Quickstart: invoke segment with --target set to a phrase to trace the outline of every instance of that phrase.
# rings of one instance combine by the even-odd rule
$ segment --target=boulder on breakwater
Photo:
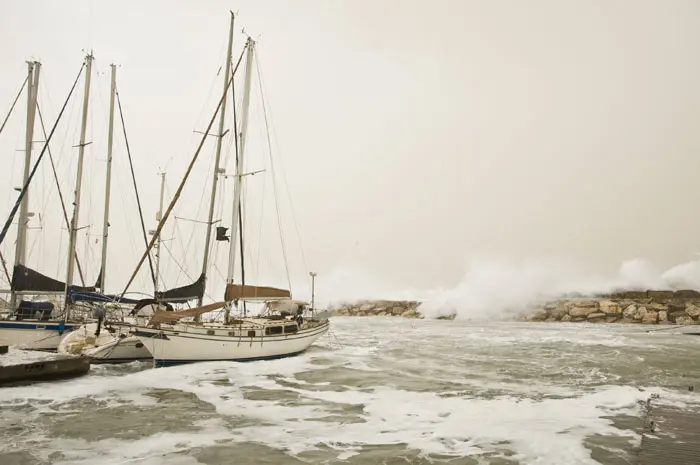
[[[700,292],[692,290],[666,291],[649,290],[645,291],[623,291],[610,294],[587,297],[575,297],[552,300],[539,305],[532,305],[515,319],[521,321],[614,323],[626,323],[675,325],[693,325],[700,324]],[[407,318],[425,318],[419,311],[420,301],[366,300],[337,306],[330,311],[333,316],[399,316]],[[455,319],[454,314],[440,319]]]
[[[417,311],[420,304],[418,301],[400,301],[378,300],[365,300],[346,304],[342,304],[331,310],[331,316],[398,316],[408,318],[424,318],[422,314]]]
[[[570,322],[617,323],[662,324],[690,325],[700,324],[700,292],[692,290],[667,291],[646,290],[648,291],[626,291],[589,298],[563,299],[548,302],[543,305],[535,307],[524,313],[518,319],[524,321]]]

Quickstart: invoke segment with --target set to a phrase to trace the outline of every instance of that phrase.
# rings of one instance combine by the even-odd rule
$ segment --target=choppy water
[[[699,409],[700,403],[700,337],[679,335],[642,326],[514,323],[472,324],[459,322],[377,318],[333,318],[333,334],[319,342],[305,354],[291,359],[237,364],[216,362],[154,369],[144,362],[118,366],[93,365],[88,376],[74,380],[0,389],[0,464],[164,464],[168,465],[254,463],[268,464],[335,463],[375,464],[436,463],[463,464],[629,464],[640,441],[641,415],[640,403],[656,392],[662,401]]]

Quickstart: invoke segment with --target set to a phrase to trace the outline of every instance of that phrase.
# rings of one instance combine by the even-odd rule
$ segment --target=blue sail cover
[[[118,303],[134,305],[142,299],[133,299],[122,297],[120,298],[116,295],[108,295],[95,292],[81,292],[80,288],[74,289],[72,286],[69,290],[69,300],[71,303],[82,302],[95,302]]]

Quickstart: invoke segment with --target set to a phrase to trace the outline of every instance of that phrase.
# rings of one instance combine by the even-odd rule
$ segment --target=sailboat
[[[0,321],[0,339],[10,345],[20,346],[27,349],[46,350],[55,350],[64,334],[74,330],[76,325],[67,319],[65,312],[62,318],[57,318],[52,314],[56,306],[51,301],[38,302],[21,299],[24,295],[63,295],[67,297],[75,293],[95,291],[95,287],[76,286],[70,285],[75,265],[76,222],[80,199],[79,196],[87,117],[87,101],[89,93],[92,56],[88,54],[81,70],[86,69],[85,96],[79,150],[78,182],[69,249],[69,261],[68,279],[64,283],[42,274],[26,266],[27,233],[30,214],[28,210],[28,189],[31,178],[30,174],[32,159],[31,155],[36,112],[38,87],[41,63],[36,61],[28,61],[27,92],[27,120],[25,146],[24,182],[20,197],[3,229],[2,240],[19,205],[19,216],[14,268],[11,281],[10,315],[5,319]],[[48,146],[48,138],[41,153],[40,159]]]
[[[159,235],[155,246],[156,263],[153,277],[154,285],[154,299],[144,299],[138,303],[128,316],[118,315],[115,320],[114,315],[105,315],[104,321],[91,322],[80,327],[72,333],[65,336],[58,347],[58,353],[86,356],[96,363],[119,363],[136,361],[153,358],[150,353],[139,339],[133,335],[133,325],[146,324],[143,318],[148,318],[157,310],[172,310],[171,304],[188,302],[195,299],[201,307],[205,289],[205,276],[213,222],[214,204],[216,197],[216,182],[218,174],[215,170],[211,196],[203,266],[200,276],[190,284],[161,291],[159,290],[160,274],[159,270],[161,241]],[[165,173],[161,173],[161,183],[159,209],[156,215],[156,220],[161,222],[165,181]],[[221,137],[217,139],[216,166],[219,165],[222,145]],[[230,57],[232,46],[233,16],[228,51]],[[112,73],[113,84],[112,103],[110,113],[110,119],[113,113],[114,77],[114,67]],[[226,83],[229,75],[230,59],[227,62]]]
[[[155,272],[152,270],[155,297],[137,300],[95,293],[84,293],[76,295],[77,299],[89,302],[100,302],[117,304],[115,309],[110,312],[98,310],[95,314],[95,320],[82,325],[74,331],[64,336],[57,348],[58,353],[84,356],[97,363],[119,363],[150,359],[151,354],[138,339],[131,334],[130,325],[139,323],[144,324],[140,319],[150,317],[156,309],[173,309],[168,302],[181,302],[202,297],[204,292],[203,277],[188,285],[159,292],[160,240],[157,247]],[[109,204],[109,187],[111,176],[110,168],[112,156],[112,142],[114,111],[114,102],[116,93],[116,67],[112,64],[109,128],[107,184],[104,226],[104,234],[102,256],[102,270],[106,270]],[[155,219],[159,220],[162,211],[165,180],[165,173],[161,173],[160,207]],[[99,282],[104,289],[104,275],[101,273]],[[124,304],[133,304],[133,308],[125,309]],[[121,324],[112,326],[112,319]],[[144,239],[146,234],[144,225]]]
[[[228,270],[224,300],[186,310],[172,312],[157,310],[145,325],[139,324],[134,326],[134,334],[149,350],[156,366],[160,366],[205,361],[246,361],[272,359],[297,355],[309,348],[316,340],[328,331],[330,323],[327,318],[318,318],[313,308],[309,308],[308,303],[294,300],[289,290],[266,286],[255,286],[234,282],[235,261],[239,242],[238,235],[243,233],[241,211],[243,177],[250,173],[243,173],[250,98],[251,78],[256,44],[252,38],[248,38],[239,61],[230,77],[231,63],[231,47],[234,17],[232,12],[224,91],[217,108],[173,199],[160,221],[156,232],[149,245],[149,249],[153,246],[177,200],[202,147],[204,139],[211,129],[217,114],[221,110],[220,117],[219,134],[223,134],[224,111],[227,93],[244,54],[246,59],[240,134],[236,131],[236,142],[237,159],[234,185]],[[263,308],[259,315],[250,317],[244,312],[242,316],[231,318],[231,310],[238,307],[239,302],[262,302]],[[224,321],[200,322],[201,315],[224,309]],[[127,289],[146,257],[147,249],[127,285]],[[214,173],[219,173],[218,150]],[[206,271],[206,259],[203,271]],[[210,216],[209,229],[212,224]],[[243,258],[242,245],[240,253]]]
[[[168,309],[168,303],[163,301],[159,302],[154,299],[144,299],[135,305],[131,311],[125,316],[123,312],[115,319],[122,324],[116,325],[110,324],[109,316],[114,317],[114,315],[104,315],[95,322],[87,323],[64,337],[57,348],[58,353],[70,355],[79,355],[91,359],[91,363],[124,363],[152,359],[151,354],[141,341],[133,335],[131,325],[144,324],[157,308]],[[159,297],[165,294],[175,295],[179,294],[183,296],[189,292],[182,288],[159,293],[158,289],[160,261],[160,240],[156,246],[156,260],[154,281],[155,297]],[[165,181],[165,173],[161,173],[160,205],[156,217],[159,221],[162,212]]]
[[[107,172],[105,187],[105,206],[103,224],[103,237],[100,272],[94,286],[77,286],[72,284],[76,266],[83,281],[82,273],[76,251],[78,224],[80,210],[83,164],[87,124],[93,55],[89,53],[85,58],[79,74],[56,122],[32,170],[31,148],[37,104],[37,94],[40,63],[30,61],[27,80],[28,94],[26,144],[23,186],[20,192],[20,197],[5,225],[2,234],[3,239],[19,206],[19,216],[14,269],[11,281],[10,315],[0,322],[0,338],[7,343],[28,349],[47,350],[56,350],[64,338],[86,322],[93,319],[90,313],[104,311],[105,305],[138,305],[142,300],[104,294],[105,285],[111,173],[116,65],[112,65],[112,90],[109,128]],[[37,167],[48,148],[50,140],[83,71],[85,71],[85,82],[76,181],[74,207],[70,222],[64,206],[64,216],[70,235],[65,283],[44,275],[26,266],[26,253],[28,214],[28,194],[30,184]],[[33,302],[23,300],[17,303],[18,297],[25,295],[55,295],[64,297],[63,315],[54,315],[55,306],[53,302]]]

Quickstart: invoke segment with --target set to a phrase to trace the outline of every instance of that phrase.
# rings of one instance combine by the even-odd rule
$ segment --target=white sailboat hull
[[[226,335],[226,330],[211,331],[216,334],[208,334],[200,328],[189,328],[185,325],[177,325],[159,329],[142,327],[137,328],[135,334],[148,349],[155,360],[156,366],[164,366],[205,361],[249,361],[273,359],[298,355],[307,349],[329,329],[329,321],[304,329],[292,334],[266,335],[259,335],[252,337]]]
[[[136,336],[128,336],[121,338],[114,338],[109,342],[96,347],[90,348],[83,351],[83,355],[90,358],[92,363],[125,363],[135,361],[152,359],[152,355],[144,344]]]
[[[121,327],[118,333],[113,334],[103,328],[98,338],[94,335],[97,328],[97,323],[91,323],[82,326],[77,330],[63,338],[58,348],[59,353],[84,356],[90,358],[92,363],[123,363],[141,360],[147,360],[153,358],[147,348],[137,338],[130,334],[128,327]]]
[[[38,350],[55,351],[64,337],[75,329],[77,325],[54,321],[41,321],[24,320],[20,321],[0,321],[0,342],[8,345],[30,350]]]

